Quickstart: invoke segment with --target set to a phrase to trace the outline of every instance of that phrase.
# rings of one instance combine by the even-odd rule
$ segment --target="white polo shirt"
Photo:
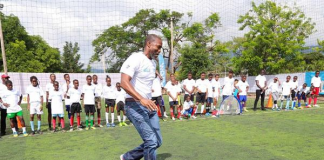
[[[207,78],[208,88],[208,95],[207,96],[212,98],[214,94],[213,89],[214,80],[213,79],[209,81]]]
[[[30,103],[35,102],[41,102],[41,96],[45,95],[44,94],[43,91],[40,86],[37,86],[35,87],[31,85],[29,85],[26,90],[26,94],[30,95],[29,96],[29,101]]]
[[[48,97],[52,100],[51,102],[51,106],[52,114],[64,114],[63,104],[62,99],[63,101],[63,95],[64,95],[62,91],[61,90],[57,91],[53,90],[54,91],[50,91],[50,97]]]
[[[115,90],[116,96],[116,103],[117,103],[121,101],[121,102],[125,103],[126,92],[122,89],[119,91],[117,89]]]
[[[80,89],[78,89],[80,88],[76,89],[73,87],[74,88],[70,88],[67,94],[67,96],[69,96],[71,104],[74,103],[80,103],[81,94],[82,94]]]
[[[219,90],[221,87],[219,80],[217,82],[214,78],[213,82],[213,86],[215,89],[214,94],[213,92],[214,97],[216,97],[220,95]]]
[[[321,77],[316,77],[314,76],[311,80],[311,85],[312,83],[314,87],[320,87],[321,83]]]
[[[152,98],[152,89],[153,81],[155,78],[156,64],[154,60],[150,60],[147,56],[145,56],[143,52],[139,52],[133,54],[129,57],[127,59],[123,64],[121,68],[120,72],[126,74],[132,78],[130,82],[133,87],[134,87],[135,91],[139,93],[143,98],[150,99]],[[125,98],[131,98],[131,96],[127,94]]]
[[[6,103],[10,105],[7,109],[7,113],[16,113],[22,110],[22,108],[18,105],[19,99],[21,95],[20,91],[14,89],[10,90],[6,89],[6,91],[5,89],[1,95],[1,97],[4,103]]]
[[[266,77],[261,75],[258,75],[255,80],[258,80],[259,81],[259,85],[261,88],[265,87]],[[261,89],[259,88],[257,87],[257,89]]]
[[[189,81],[189,79],[185,79],[183,83],[183,86],[186,86],[187,90],[191,91],[192,90],[193,90],[196,84],[194,83],[196,83],[194,79],[190,79]],[[190,94],[186,91],[185,89],[185,94]]]
[[[192,101],[187,102],[186,100],[183,105],[183,108],[182,113],[184,113],[184,111],[189,109],[190,107],[190,106],[194,105]]]
[[[48,92],[49,92],[49,97],[50,97],[50,93],[55,90],[54,89],[53,83],[49,82],[51,83],[47,83],[46,86],[45,91]],[[47,101],[51,102],[51,98],[48,98],[49,100]],[[59,91],[60,89],[62,87],[59,87]],[[59,86],[60,86],[60,85],[59,84]]]
[[[209,86],[208,80],[209,81],[208,79],[201,80],[203,79],[197,79],[196,81],[196,85],[197,89],[198,89],[203,93],[205,93],[207,90]]]
[[[236,85],[242,92],[239,93],[239,95],[247,95],[247,87],[249,87],[249,85],[247,81],[243,82],[241,79]]]
[[[95,84],[93,83],[91,84],[95,86],[95,97],[101,97],[103,88],[101,84],[99,83]]]
[[[153,82],[152,89],[153,89],[152,96],[153,97],[158,97],[162,95],[162,89],[161,82],[159,77],[156,77]]]
[[[298,89],[298,81],[294,82],[294,81],[289,82],[291,83],[292,90],[296,91],[297,93]]]
[[[234,78],[225,77],[224,80],[224,86],[223,90],[222,95],[232,95],[234,88]]]
[[[177,85],[172,85],[172,84],[168,87],[167,91],[170,92],[171,95],[175,98],[176,98],[176,102],[177,100],[178,94],[176,93],[181,92],[181,88]],[[174,101],[170,96],[169,97],[169,101]]]
[[[95,105],[95,86],[91,84],[92,85],[85,84],[84,86],[83,84],[82,92],[84,95],[83,100],[84,98],[84,104],[87,105]]]
[[[292,89],[291,85],[292,87],[291,82],[286,82],[286,81],[282,83],[282,87],[283,91],[282,90],[282,95],[287,96],[291,94],[291,89]]]
[[[276,83],[272,82],[270,83],[268,87],[271,91],[272,93],[279,92],[277,93],[281,92],[279,90],[279,82],[277,81]]]
[[[105,99],[116,99],[116,92],[115,94],[116,88],[112,85],[110,86],[104,85],[102,94]]]

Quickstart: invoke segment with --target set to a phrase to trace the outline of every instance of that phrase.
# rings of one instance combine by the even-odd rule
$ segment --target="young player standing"
[[[297,96],[296,97],[298,90],[298,80],[297,82],[298,77],[296,75],[295,77],[294,75],[293,80],[291,83],[292,90],[291,93],[291,99],[293,100],[292,103],[291,107],[293,111],[294,109],[296,104]]]
[[[206,72],[202,72],[201,75],[200,79],[197,79],[196,82],[197,93],[196,98],[196,102],[197,108],[200,102],[201,106],[201,117],[204,111],[204,105],[207,99],[208,93],[208,80],[205,79],[206,74],[204,73]]]
[[[163,119],[165,111],[164,109],[164,105],[162,103],[162,89],[161,82],[160,78],[156,75],[156,77],[153,81],[152,88],[152,100],[156,102],[154,103],[159,106],[160,110],[162,116],[161,117],[164,122],[165,120]]]
[[[81,100],[81,94],[82,94],[80,89],[79,88],[79,83],[77,79],[73,80],[73,87],[68,90],[67,97],[71,103],[71,110],[70,127],[70,131],[73,131],[74,117],[76,112],[77,118],[77,128],[78,130],[82,130],[81,123],[81,119],[80,115],[81,109],[80,98]]]
[[[276,77],[275,77],[273,82],[271,82],[267,88],[269,88],[271,92],[273,101],[274,103],[272,109],[274,112],[277,108],[278,112],[282,107],[278,108],[277,102],[279,98],[279,86],[281,85],[279,79]]]
[[[243,75],[242,74],[241,79],[236,85],[236,86],[239,91],[239,100],[241,104],[242,109],[246,112],[249,111],[246,108],[247,97],[247,93],[249,89],[249,85],[247,81],[246,80],[246,75]]]
[[[169,85],[167,89],[167,93],[169,96],[170,112],[172,120],[175,120],[174,111],[175,107],[177,107],[178,111],[178,118],[180,119],[181,117],[179,115],[181,115],[181,108],[179,113],[179,108],[178,95],[180,95],[181,89],[178,85],[177,85],[175,80],[173,80],[171,84],[172,85]]]
[[[281,105],[280,109],[282,109],[283,101],[283,99],[287,99],[286,100],[287,102],[286,104],[286,108],[284,109],[289,110],[289,104],[291,92],[292,89],[290,80],[291,78],[292,77],[288,75],[286,78],[286,81],[282,83],[282,94],[283,98],[281,101]]]
[[[9,80],[7,80],[5,84],[7,86],[7,90],[3,90],[5,91],[1,94],[1,101],[0,101],[3,105],[3,106],[7,108],[7,116],[10,120],[10,125],[12,129],[14,138],[15,137],[18,137],[18,134],[16,129],[14,120],[16,119],[16,115],[17,116],[21,123],[23,131],[23,134],[25,137],[29,135],[27,133],[26,131],[25,122],[23,116],[22,108],[20,106],[22,99],[22,95],[20,92],[20,91],[13,89],[13,85],[11,81]],[[19,96],[19,100],[18,98]]]
[[[64,74],[64,78],[65,82],[62,86],[62,89],[64,93],[65,104],[66,110],[68,114],[68,117],[70,120],[71,116],[71,103],[69,99],[67,98],[67,94],[70,88],[74,88],[73,87],[72,83],[70,83],[70,78],[69,74]]]
[[[85,109],[86,117],[85,116],[86,122],[86,130],[89,130],[89,128],[93,129],[97,129],[93,126],[94,122],[93,117],[94,117],[95,107],[95,86],[90,82],[92,82],[92,78],[89,74],[86,78],[87,84],[83,85],[82,91],[83,107]],[[89,115],[90,117],[90,128],[89,125]]]
[[[54,91],[54,85],[53,85],[56,80],[56,78],[55,74],[51,73],[53,74],[50,74],[50,83],[46,84],[46,90],[45,88],[46,94],[46,107],[48,110],[48,122],[49,130],[51,130],[52,117],[52,113],[51,110],[52,112],[51,105],[51,99],[49,98],[50,96],[50,92]]]
[[[111,79],[108,75],[106,78],[106,85],[104,85],[103,90],[103,96],[105,99],[105,103],[106,113],[105,111],[106,125],[108,127],[115,127],[114,120],[114,110],[116,99],[116,91],[115,87],[111,84]],[[109,122],[109,108],[111,112],[111,125]]]
[[[266,87],[267,89],[267,83],[265,75],[264,77],[265,71],[263,68],[260,73],[256,78],[255,80],[257,88],[256,93],[256,98],[254,103],[254,107],[253,110],[256,111],[258,100],[259,102],[260,95],[261,97],[261,110],[266,111],[266,110],[264,106],[265,92]]]
[[[210,115],[211,104],[213,103],[213,96],[215,88],[213,86],[214,82],[213,78],[213,74],[209,74],[208,77],[208,82],[207,80],[208,86],[208,92],[209,90],[207,97],[206,113],[205,115],[208,116]]]
[[[219,74],[217,74],[216,73],[215,78],[213,82],[213,91],[212,89],[213,93],[213,109],[216,109],[217,104],[220,93],[220,90],[221,86],[219,80]]]
[[[223,101],[228,97],[231,95],[233,95],[234,87],[234,83],[233,72],[234,71],[230,70],[227,78],[226,76],[224,79],[224,84],[222,93],[223,97],[222,96],[223,100]]]
[[[186,78],[183,82],[183,87],[185,91],[184,99],[186,100],[188,98],[185,98],[189,96],[191,97],[191,101],[194,101],[194,97],[195,85],[195,81],[196,80],[192,79],[192,74],[190,71],[188,74],[187,80]]]
[[[311,92],[311,97],[309,99],[309,105],[311,108],[311,103],[312,99],[314,99],[313,103],[314,107],[320,107],[317,104],[317,98],[319,94],[320,91],[321,93],[321,77],[319,77],[320,72],[318,71],[315,72],[315,78],[314,76],[311,80],[311,86],[315,87],[314,88]]]
[[[32,85],[28,86],[26,90],[27,96],[27,108],[30,112],[30,123],[32,132],[31,135],[33,135],[35,134],[34,123],[34,115],[37,114],[37,122],[38,126],[37,131],[38,134],[42,134],[41,129],[41,116],[43,113],[43,90],[40,88],[39,83],[37,77],[33,76],[31,76],[30,79],[30,81]]]
[[[129,126],[125,123],[126,119],[126,116],[124,107],[125,105],[125,101],[126,93],[121,87],[120,83],[118,82],[117,81],[116,86],[117,89],[115,93],[116,93],[117,110],[117,117],[119,124],[119,126]],[[123,121],[121,121],[120,111],[121,112],[123,112]]]
[[[62,132],[65,132],[64,128],[65,128],[64,116],[63,101],[64,94],[63,93],[60,89],[59,91],[59,83],[56,81],[54,81],[53,86],[54,86],[54,90],[49,92],[49,99],[51,99],[51,106],[52,112],[51,110],[52,115],[53,131],[54,132],[56,132],[56,118],[57,116],[59,121],[60,121]]]
[[[92,85],[96,86],[95,87],[95,107],[96,107],[98,122],[97,120],[98,124],[98,127],[104,127],[101,124],[101,100],[102,90],[102,86],[99,82],[98,84],[98,79],[97,75],[93,75],[93,81]]]

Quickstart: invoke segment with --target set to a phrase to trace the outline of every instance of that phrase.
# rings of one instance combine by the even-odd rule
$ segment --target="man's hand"
[[[140,100],[141,105],[145,106],[147,108],[151,111],[156,111],[157,109],[157,107],[153,101],[148,99],[143,98],[143,99]]]
[[[10,104],[6,103],[3,103],[4,106],[8,108],[9,106],[10,108]]]

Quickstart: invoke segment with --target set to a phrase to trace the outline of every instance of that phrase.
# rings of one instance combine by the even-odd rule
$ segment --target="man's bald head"
[[[156,41],[157,39],[161,40],[162,39],[158,36],[154,34],[150,34],[146,37],[145,42],[144,46],[145,44],[145,46],[148,45],[149,42],[151,42],[151,43]]]

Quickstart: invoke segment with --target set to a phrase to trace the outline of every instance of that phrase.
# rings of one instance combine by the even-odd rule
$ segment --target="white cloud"
[[[193,12],[193,21],[203,21],[210,13],[215,12],[219,13],[221,18],[222,27],[217,30],[216,36],[223,41],[231,40],[232,37],[241,36],[245,33],[238,30],[239,24],[236,23],[239,15],[246,13],[250,9],[251,1],[245,0],[219,0],[215,1],[205,0],[116,0],[77,0],[73,1],[57,0],[20,0],[6,1],[1,1],[5,6],[3,12],[6,14],[13,14],[19,17],[23,25],[30,34],[42,36],[50,45],[61,49],[66,41],[78,42],[81,49],[80,51],[82,62],[87,63],[93,52],[92,42],[96,37],[96,35],[102,33],[103,30],[115,25],[120,24],[126,21],[141,9],[150,8],[157,10],[164,9],[168,9],[185,13],[189,12]],[[323,39],[324,29],[324,13],[322,9],[324,6],[324,1],[320,0],[299,0],[295,3],[305,12],[306,16],[311,17],[316,24],[316,30],[318,31],[307,39],[307,45],[316,45],[316,39]],[[294,1],[286,0],[276,0],[276,2],[289,5],[293,5]],[[97,68],[101,68],[101,63],[97,63],[92,67]],[[256,0],[256,4],[264,1],[262,0]]]

